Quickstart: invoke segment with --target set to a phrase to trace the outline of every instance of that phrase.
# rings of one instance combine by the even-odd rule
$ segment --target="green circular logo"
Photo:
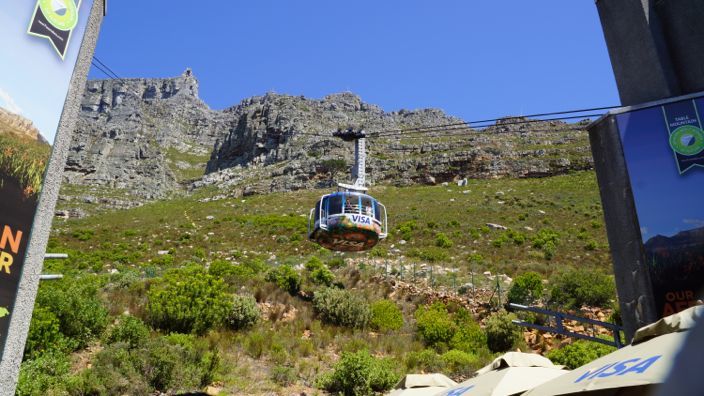
[[[76,25],[78,21],[78,11],[74,0],[39,0],[39,7],[49,23],[58,29],[66,31],[73,29]]]
[[[689,156],[697,154],[703,150],[704,150],[704,133],[701,129],[691,125],[687,125],[677,128],[670,136],[669,141],[670,145],[674,151],[680,154]]]

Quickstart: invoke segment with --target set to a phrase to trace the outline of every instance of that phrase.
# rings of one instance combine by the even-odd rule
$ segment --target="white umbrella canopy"
[[[548,359],[536,354],[510,352],[496,359],[490,364],[476,372],[477,376],[462,383],[451,389],[438,393],[437,396],[506,396],[519,394],[533,387],[567,373],[562,366],[555,365]]]
[[[662,319],[637,331],[632,344],[578,368],[565,375],[531,389],[523,396],[547,396],[588,393],[592,396],[633,395],[644,394],[665,380],[689,329],[695,325],[697,319],[704,314],[704,306],[697,306]]]
[[[433,374],[409,374],[404,377],[387,396],[430,396],[454,386],[458,384],[457,383],[443,374],[435,373]]]

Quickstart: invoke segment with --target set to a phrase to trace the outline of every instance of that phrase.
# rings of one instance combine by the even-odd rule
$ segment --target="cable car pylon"
[[[346,130],[339,130],[332,135],[346,141],[355,141],[355,164],[352,170],[353,184],[338,183],[338,191],[323,196],[310,211],[308,229],[309,239],[328,249],[336,251],[364,251],[373,248],[379,241],[387,237],[387,216],[385,206],[366,193],[366,149],[365,142],[366,134],[364,130],[355,131],[351,128]]]

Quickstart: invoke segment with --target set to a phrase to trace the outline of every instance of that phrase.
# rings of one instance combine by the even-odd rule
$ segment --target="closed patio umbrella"
[[[704,314],[704,306],[697,306],[662,319],[637,331],[632,344],[578,368],[565,375],[543,384],[527,392],[524,396],[547,396],[552,395],[587,394],[591,396],[638,395],[647,394],[664,381],[669,372],[690,328],[694,327],[696,320]]]
[[[387,396],[431,396],[441,391],[456,385],[457,383],[443,374],[436,373],[434,374],[409,374],[404,377]]]
[[[436,394],[440,396],[505,396],[518,394],[568,372],[567,370],[563,370],[563,366],[554,365],[549,359],[536,354],[516,352],[509,352],[496,359],[490,364],[476,372],[477,376],[466,381],[450,389]]]

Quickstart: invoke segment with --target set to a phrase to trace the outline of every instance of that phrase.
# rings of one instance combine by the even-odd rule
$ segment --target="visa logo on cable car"
[[[584,380],[589,380],[597,378],[609,377],[615,375],[621,376],[626,374],[633,373],[642,374],[662,356],[660,355],[656,355],[651,357],[643,359],[639,358],[634,358],[615,362],[601,367],[595,370],[590,370],[586,372],[574,381],[574,383],[578,383]]]
[[[351,215],[352,221],[359,224],[366,224],[371,225],[371,218],[366,216],[360,215]]]

